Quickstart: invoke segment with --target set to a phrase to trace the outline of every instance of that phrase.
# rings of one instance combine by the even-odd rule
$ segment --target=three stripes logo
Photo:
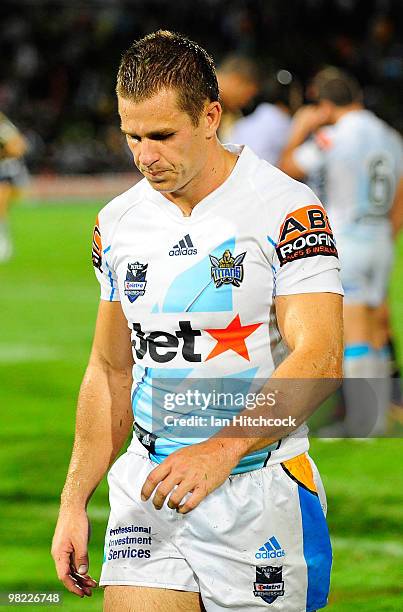
[[[172,249],[169,252],[169,256],[192,255],[197,255],[197,250],[194,246],[189,234],[186,234],[178,243],[174,245]]]
[[[257,559],[280,558],[285,556],[285,552],[276,538],[273,536],[256,552],[255,557]]]

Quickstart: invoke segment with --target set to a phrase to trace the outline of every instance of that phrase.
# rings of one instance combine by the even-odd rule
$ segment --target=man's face
[[[222,74],[218,73],[218,80],[222,99],[226,109],[233,112],[238,112],[247,106],[258,93],[258,86],[253,80],[246,78],[242,75],[234,72],[227,74]]]
[[[168,193],[174,193],[185,189],[200,172],[205,164],[208,152],[207,143],[212,134],[210,123],[206,114],[202,113],[198,126],[194,126],[188,114],[178,108],[177,93],[175,89],[164,89],[148,99],[137,103],[118,96],[118,106],[121,119],[121,129],[126,135],[128,145],[133,155],[134,163],[155,190]]]

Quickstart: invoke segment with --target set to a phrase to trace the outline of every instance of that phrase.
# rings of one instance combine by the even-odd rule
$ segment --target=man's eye
[[[155,135],[153,139],[156,140],[161,141],[166,140],[174,135],[174,133],[170,133],[168,134],[160,134]]]
[[[127,135],[128,139],[132,142],[137,143],[140,141],[140,138],[136,136],[131,135]]]

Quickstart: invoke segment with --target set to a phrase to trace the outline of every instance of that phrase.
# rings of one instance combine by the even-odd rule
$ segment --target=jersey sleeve
[[[113,268],[111,257],[111,244],[107,244],[108,230],[107,226],[103,227],[101,214],[96,220],[93,232],[92,249],[92,261],[95,273],[100,285],[100,299],[108,301],[120,301],[119,288],[118,290],[117,276]]]
[[[284,215],[278,231],[278,235],[273,260],[273,267],[275,275],[275,295],[286,295],[306,293],[328,292],[343,295],[339,273],[340,267],[336,245],[326,212],[319,201],[310,189],[306,188],[306,193],[312,204],[290,206]]]

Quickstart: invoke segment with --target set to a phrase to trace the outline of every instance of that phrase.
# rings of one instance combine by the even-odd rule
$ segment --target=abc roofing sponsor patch
[[[318,255],[333,256],[338,256],[335,242],[327,216],[323,208],[317,205],[310,205],[296,210],[287,215],[280,229],[280,235],[279,240],[276,246],[276,252],[281,266],[288,262]]]

